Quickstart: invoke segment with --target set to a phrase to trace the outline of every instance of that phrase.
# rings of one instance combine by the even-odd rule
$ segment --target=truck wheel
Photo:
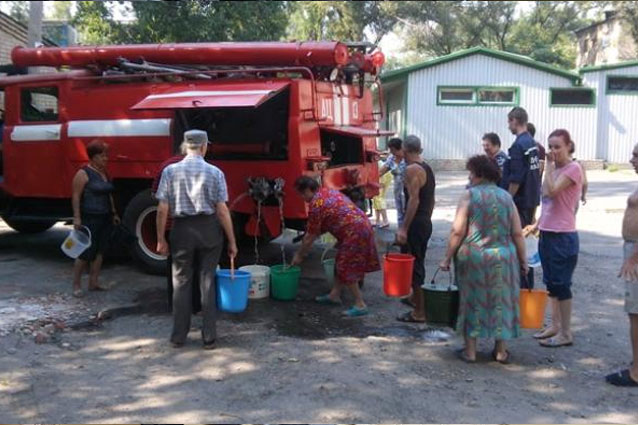
[[[136,262],[147,272],[153,274],[164,275],[167,269],[166,266],[167,257],[157,253],[156,248],[157,241],[156,234],[156,215],[158,202],[152,195],[150,189],[141,192],[134,196],[128,204],[125,210],[123,220],[124,225],[129,229],[137,236],[137,240],[133,245],[131,249],[131,254]]]
[[[18,218],[3,218],[3,219],[8,226],[17,231],[21,233],[33,234],[43,232],[55,225],[56,221],[45,220],[41,221],[25,220],[21,220]]]

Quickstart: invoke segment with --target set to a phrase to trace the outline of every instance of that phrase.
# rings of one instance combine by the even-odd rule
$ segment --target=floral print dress
[[[364,274],[380,270],[380,266],[373,229],[366,214],[355,205],[351,200],[341,193],[335,190],[323,188],[316,193],[310,204],[307,228],[307,233],[314,235],[320,235],[327,232],[331,233],[337,240],[337,253],[335,261],[336,276],[340,283],[347,285],[355,284],[364,279]]]
[[[512,216],[515,207],[511,197],[505,190],[499,188],[494,184],[482,184],[469,188],[470,198],[467,234],[455,256],[455,272],[460,294],[460,304],[457,331],[471,338],[493,338],[504,340],[515,338],[520,335],[519,297],[519,264],[515,246],[511,236]]]

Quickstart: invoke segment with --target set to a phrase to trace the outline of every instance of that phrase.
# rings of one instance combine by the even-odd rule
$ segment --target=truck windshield
[[[257,107],[234,107],[187,109],[183,110],[183,120],[182,125],[188,129],[201,129],[207,131],[211,142],[210,150],[212,155],[215,159],[228,160],[262,160],[266,159],[275,160],[288,160],[288,128],[289,106],[289,90],[285,90]]]

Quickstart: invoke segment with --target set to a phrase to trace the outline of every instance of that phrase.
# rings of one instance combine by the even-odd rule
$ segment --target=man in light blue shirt
[[[215,270],[220,258],[225,234],[228,240],[228,254],[232,259],[236,256],[237,250],[230,213],[226,204],[228,198],[225,177],[222,171],[204,160],[208,143],[207,133],[200,130],[190,130],[184,133],[184,142],[188,153],[183,160],[164,168],[155,197],[159,200],[157,216],[157,251],[164,255],[168,255],[169,247],[164,235],[169,210],[174,221],[170,236],[171,240],[170,250],[172,259],[173,289],[173,312],[174,322],[173,331],[170,339],[174,348],[184,346],[190,326],[192,302],[191,295],[194,273],[199,276],[203,320],[202,337],[205,349],[215,348],[216,332],[216,299],[214,279]]]

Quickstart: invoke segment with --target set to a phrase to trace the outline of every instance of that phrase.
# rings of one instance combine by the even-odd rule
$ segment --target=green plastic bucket
[[[426,284],[422,285],[424,297],[426,320],[428,324],[448,326],[455,328],[458,316],[459,304],[459,292],[457,287],[452,284],[452,278],[450,273],[450,282],[446,284],[436,284],[435,280],[439,270],[435,274],[430,284]]]
[[[301,270],[299,266],[286,267],[285,270],[283,265],[275,265],[270,268],[271,284],[271,295],[274,299],[287,301],[295,299],[297,295]]]

